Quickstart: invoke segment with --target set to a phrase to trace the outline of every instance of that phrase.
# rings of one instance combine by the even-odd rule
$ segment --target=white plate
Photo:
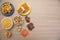
[[[28,5],[29,9],[29,11],[25,13],[23,13],[19,14],[25,16],[29,14],[31,10],[31,6],[26,2],[23,2],[18,5],[18,7],[17,11],[20,7],[21,9],[21,6],[25,3]]]

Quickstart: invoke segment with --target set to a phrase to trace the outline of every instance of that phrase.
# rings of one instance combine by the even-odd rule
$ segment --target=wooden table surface
[[[5,2],[10,2],[14,5],[15,9],[15,11],[13,15],[9,17],[11,17],[13,20],[14,16],[17,16],[18,15],[17,10],[18,4],[24,1],[28,2],[31,6],[32,7],[31,12],[29,15],[30,18],[31,16],[31,22],[33,22],[35,27],[32,31],[30,31],[26,28],[26,22],[23,26],[23,29],[27,29],[29,32],[29,35],[26,37],[21,36],[20,32],[17,32],[15,29],[16,26],[14,25],[15,26],[11,29],[12,33],[12,37],[10,38],[6,38],[3,34],[5,30],[1,27],[1,23],[0,25],[0,40],[60,40],[60,0],[0,0],[0,6]],[[1,14],[1,10],[0,12],[0,23],[1,21],[1,19],[5,17],[5,16]]]

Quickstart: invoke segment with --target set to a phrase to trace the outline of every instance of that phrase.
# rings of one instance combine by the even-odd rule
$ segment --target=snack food
[[[4,5],[2,5],[1,9],[3,14],[7,14],[8,13],[12,10],[11,6],[9,2],[5,3]]]
[[[26,2],[22,2],[19,6],[18,9],[18,13],[25,16],[26,15],[28,15],[30,13],[31,9],[30,5]]]
[[[11,31],[6,31],[5,30],[4,35],[9,38],[9,36],[10,38],[12,34]]]
[[[1,20],[2,28],[6,29],[10,29],[11,28],[13,24],[12,20],[8,17],[4,18]]]
[[[20,24],[22,23],[22,17],[20,16],[15,16],[14,19],[14,23],[19,25]]]
[[[22,29],[21,35],[25,37],[30,33],[25,29],[23,31]]]
[[[1,5],[1,10],[2,14],[4,14],[6,16],[11,16],[14,12],[14,7],[11,3],[7,2],[5,2],[5,3]]]
[[[34,27],[33,23],[29,23],[27,26],[27,27],[29,30],[33,30],[34,28]]]
[[[21,26],[17,26],[16,29],[17,31],[21,31],[22,27]]]
[[[30,17],[26,16],[25,18],[26,22],[30,22]]]

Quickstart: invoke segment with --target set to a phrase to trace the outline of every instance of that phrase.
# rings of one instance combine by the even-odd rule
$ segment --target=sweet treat
[[[21,26],[17,26],[16,29],[17,31],[21,31],[22,27]]]
[[[22,29],[21,35],[25,37],[30,33],[25,29],[23,31]]]
[[[6,31],[5,30],[4,35],[9,38],[9,36],[10,38],[12,34],[11,31]]]
[[[21,16],[18,16],[14,17],[14,23],[17,24],[21,24],[22,22],[22,17]]]
[[[18,13],[22,15],[26,15],[30,13],[31,8],[29,4],[27,2],[23,2],[19,5],[18,9]]]
[[[3,18],[1,22],[2,26],[2,28],[6,29],[10,29],[11,28],[13,24],[11,19],[7,17],[8,18]]]
[[[27,15],[25,18],[26,22],[30,22],[30,19]]]
[[[1,9],[3,14],[7,14],[7,13],[11,12],[12,8],[9,2],[6,2],[6,3],[2,5]]]
[[[27,26],[27,27],[29,30],[33,30],[34,28],[34,27],[33,23],[29,23]]]
[[[14,9],[15,10],[13,5],[9,2],[6,2],[2,4],[1,7],[1,13],[5,16],[10,16],[14,13]]]

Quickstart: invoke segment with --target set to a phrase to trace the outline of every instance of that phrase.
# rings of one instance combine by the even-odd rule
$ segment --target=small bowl
[[[14,12],[15,11],[14,6],[10,3],[10,6],[11,6],[12,10],[11,11],[5,14],[4,15],[1,8],[1,13],[5,16],[11,16]],[[7,2],[5,2],[4,4],[1,5],[2,8],[2,5],[6,4]],[[9,3],[9,2],[8,2]]]
[[[18,25],[22,25],[23,23],[23,18],[22,21],[20,23],[16,23],[15,19],[14,21],[14,24]],[[16,17],[15,15],[14,19]],[[22,18],[21,15],[20,17]],[[19,17],[18,15],[17,17]]]
[[[13,26],[13,22],[11,18],[7,17],[5,18],[4,17],[1,21],[1,26],[2,24],[4,19],[9,19],[10,19],[11,23],[10,27],[6,28],[4,28],[2,25],[2,28],[6,29],[11,29]]]

